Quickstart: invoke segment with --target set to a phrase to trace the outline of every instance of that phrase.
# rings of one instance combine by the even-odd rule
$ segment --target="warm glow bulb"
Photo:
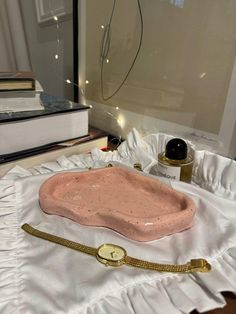
[[[123,129],[125,125],[125,119],[123,115],[121,114],[119,114],[117,121],[118,125],[122,128],[120,129]]]
[[[59,57],[57,53],[55,56],[55,59],[58,59]]]
[[[86,80],[85,83],[88,84],[89,84],[89,80]]]
[[[206,76],[206,72],[204,72],[200,74],[199,77],[201,79],[205,77]]]
[[[119,110],[119,107],[118,106],[114,109]]]
[[[101,28],[104,29],[105,28],[104,25],[101,25]]]
[[[71,84],[71,80],[67,79],[66,82],[69,84]]]
[[[106,59],[106,63],[109,63],[109,59]]]
[[[58,21],[58,17],[56,16],[53,17],[55,21]]]

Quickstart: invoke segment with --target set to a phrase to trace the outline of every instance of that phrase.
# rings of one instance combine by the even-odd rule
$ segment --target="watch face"
[[[110,244],[104,244],[98,248],[97,257],[99,261],[107,265],[116,266],[122,265],[124,261],[124,259],[126,255],[126,251],[121,247],[116,245]]]

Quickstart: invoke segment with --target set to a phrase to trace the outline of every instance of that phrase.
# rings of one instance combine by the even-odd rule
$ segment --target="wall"
[[[85,41],[80,45],[85,49],[83,61],[86,65],[82,77],[90,83],[81,84],[85,98],[94,108],[91,116],[93,123],[102,125],[103,120],[105,129],[109,127],[117,133],[127,134],[127,130],[133,126],[142,131],[147,131],[150,125],[150,131],[160,131],[198,133],[199,137],[219,140],[219,146],[224,146],[220,151],[229,156],[232,147],[236,108],[236,98],[229,89],[231,81],[235,86],[236,78],[233,72],[236,54],[236,8],[235,1],[229,0],[208,0],[202,1],[196,0],[174,1],[168,0],[116,1],[116,5],[112,19],[111,27],[110,48],[106,58],[109,62],[104,62],[102,72],[101,51],[101,45],[104,34],[104,26],[108,23],[111,16],[113,1],[105,0],[95,1],[89,0],[79,2],[84,10],[80,16],[86,15],[84,22]],[[138,8],[140,2],[143,21],[143,35],[141,48],[135,64],[123,86],[113,97],[109,98],[122,81],[131,65],[140,40],[142,20]],[[106,120],[108,114],[111,118],[110,123]],[[99,120],[95,118],[100,114]],[[234,113],[232,119],[232,109]]]
[[[57,50],[57,34],[56,21],[52,24],[41,25],[37,23],[35,4],[35,1],[31,0],[21,0],[21,7],[24,20],[24,24],[27,37],[29,52],[33,70],[44,89],[44,91],[50,94],[73,100],[73,86],[66,83],[65,80],[68,79],[73,80],[73,45],[72,16],[68,19],[59,23],[59,28],[58,33],[60,42],[59,47],[59,59],[55,60],[54,56]]]

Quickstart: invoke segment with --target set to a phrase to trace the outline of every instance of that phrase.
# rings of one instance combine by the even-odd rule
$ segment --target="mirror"
[[[67,83],[67,80],[73,81],[73,16],[72,12],[73,0],[15,0],[13,1],[1,0],[0,7],[0,38],[1,42],[0,51],[0,71],[33,71],[37,79],[46,93],[68,99],[73,100],[73,84]]]

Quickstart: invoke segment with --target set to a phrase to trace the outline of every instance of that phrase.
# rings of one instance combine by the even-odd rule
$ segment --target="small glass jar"
[[[165,177],[169,179],[178,180],[190,183],[191,182],[193,165],[194,158],[188,153],[188,149],[187,145],[185,141],[179,138],[174,138],[169,141],[166,146],[165,152],[161,152],[158,156],[157,175]]]

